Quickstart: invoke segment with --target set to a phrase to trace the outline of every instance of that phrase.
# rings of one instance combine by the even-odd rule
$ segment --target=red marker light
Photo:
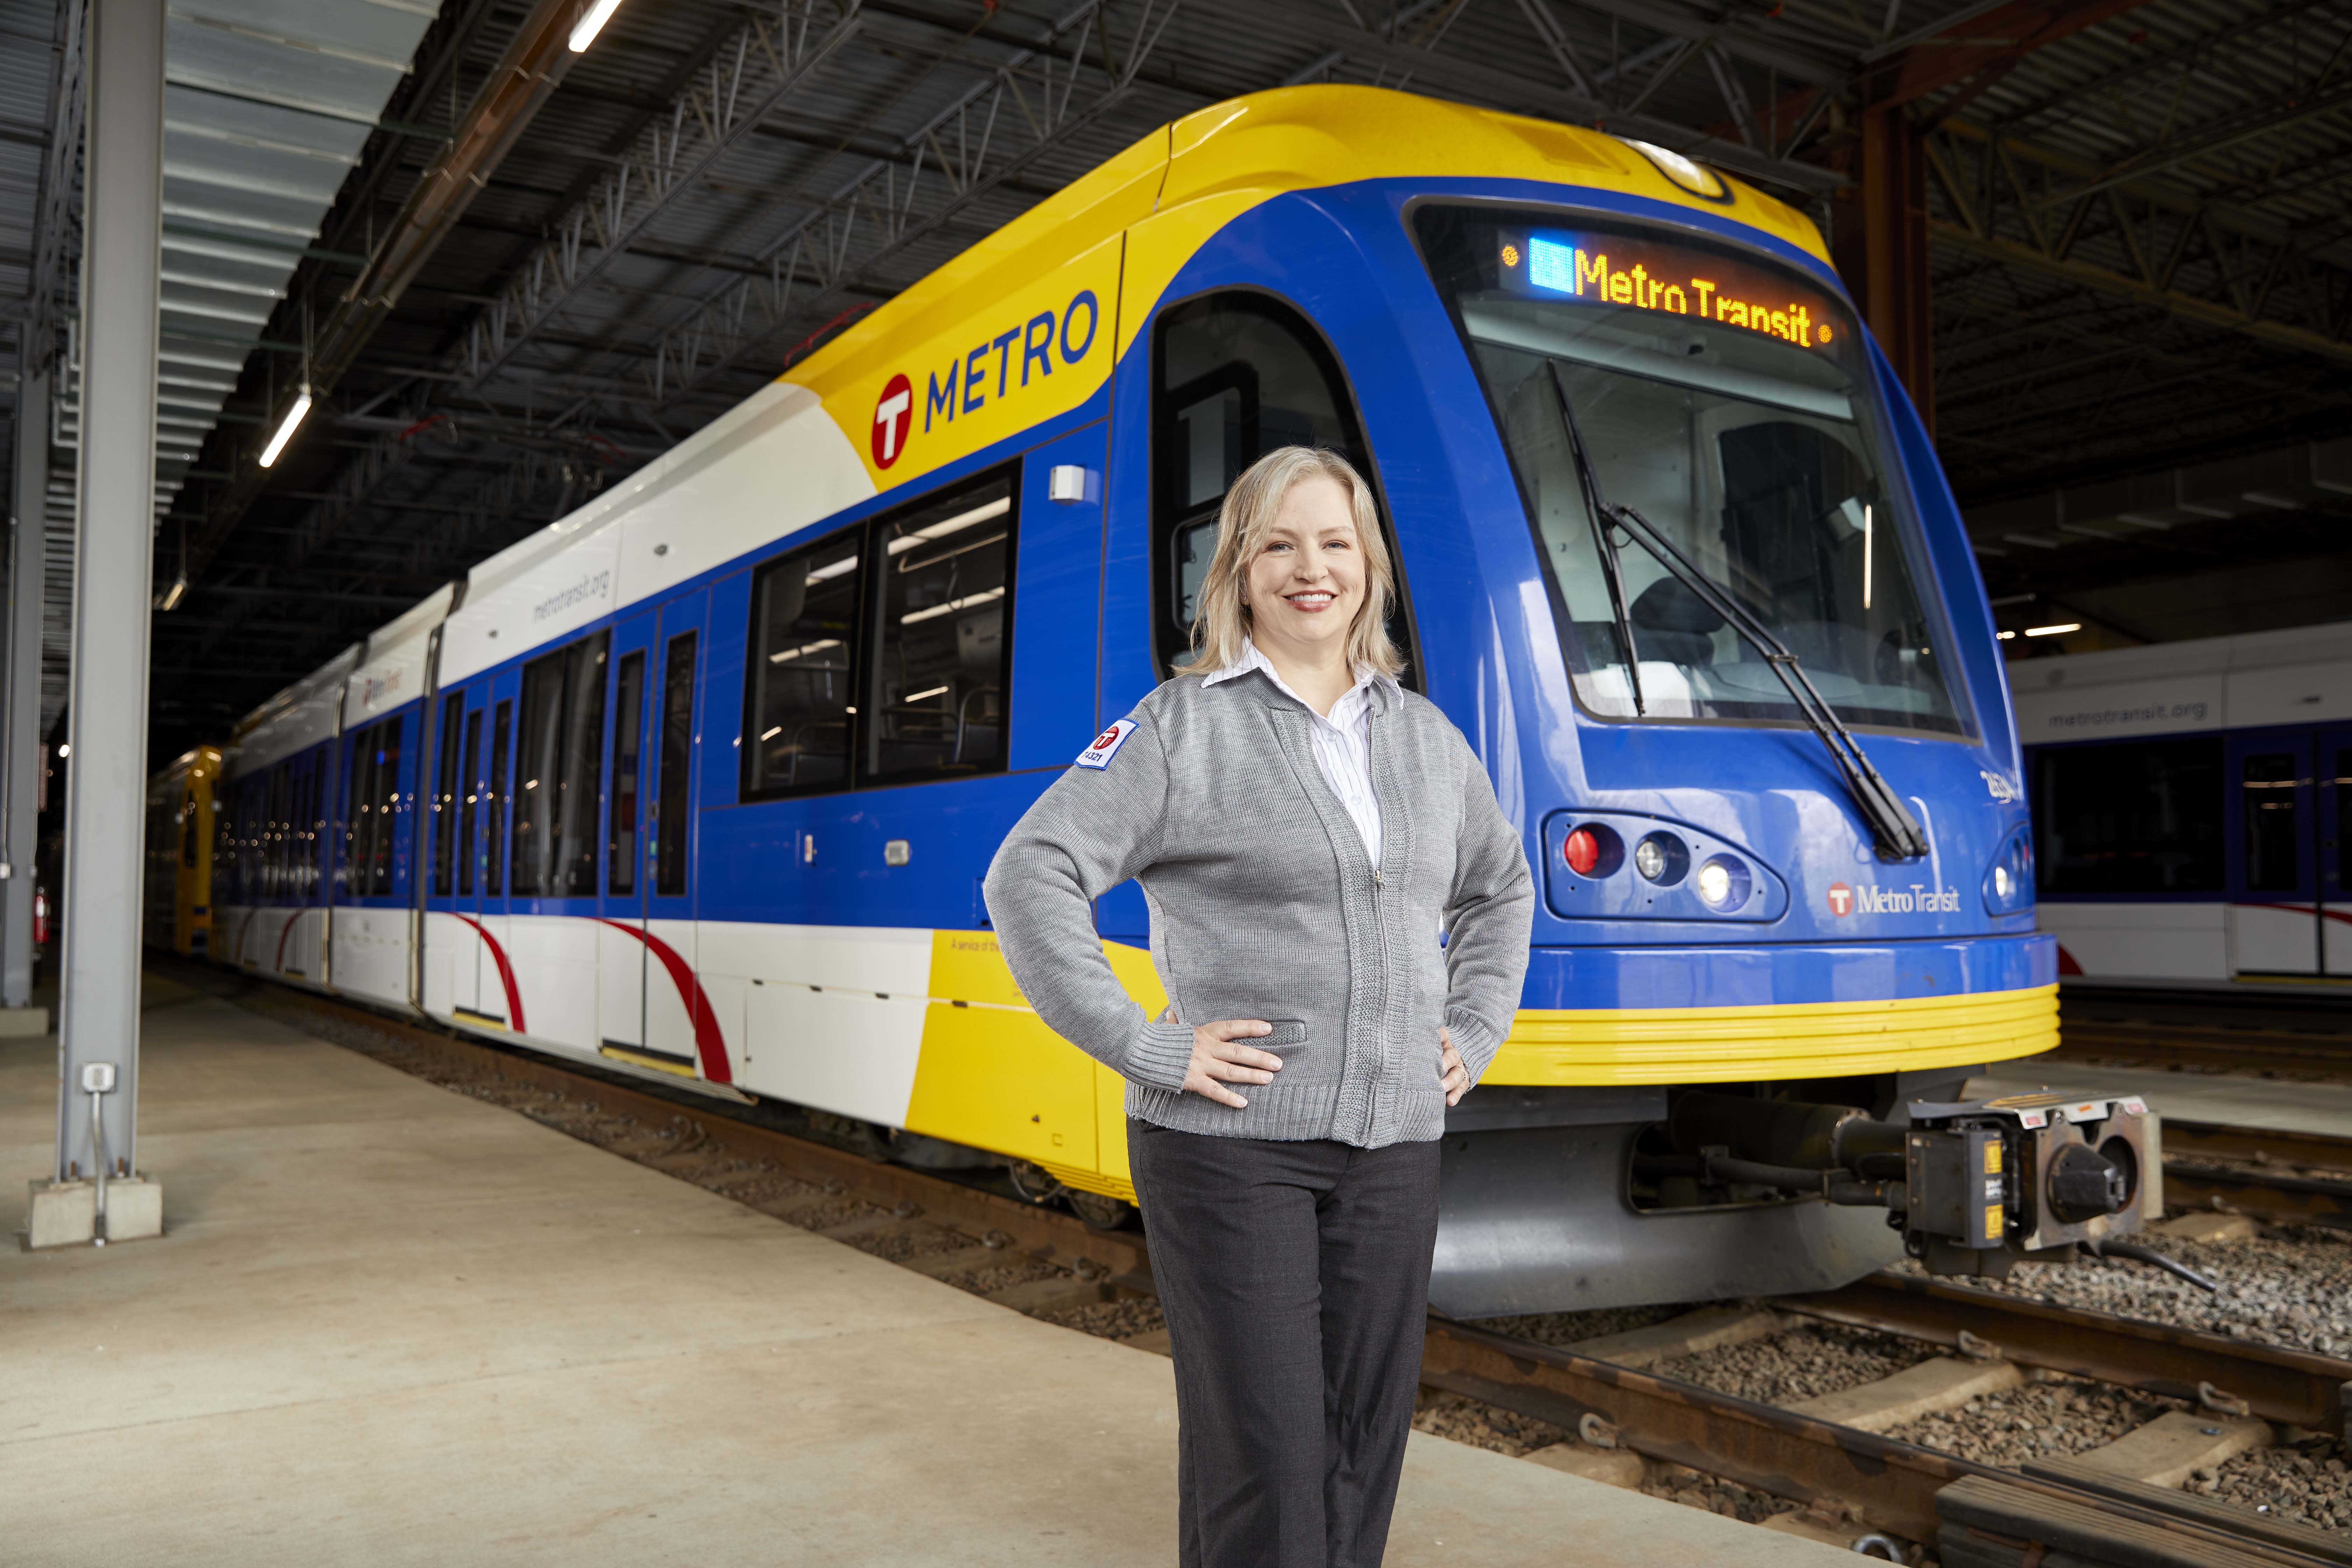
[[[1601,844],[1590,828],[1579,827],[1569,835],[1563,845],[1563,858],[1572,870],[1582,876],[1591,876],[1601,858]]]

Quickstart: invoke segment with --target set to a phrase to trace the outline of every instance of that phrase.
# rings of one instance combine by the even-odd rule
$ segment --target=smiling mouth
[[[1298,608],[1318,611],[1327,608],[1335,601],[1336,595],[1327,591],[1311,591],[1294,595],[1285,595],[1286,601]]]

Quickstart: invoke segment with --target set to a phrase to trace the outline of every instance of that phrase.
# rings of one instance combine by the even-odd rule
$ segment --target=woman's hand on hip
[[[1223,1020],[1195,1026],[1193,1048],[1182,1089],[1232,1108],[1245,1108],[1248,1100],[1224,1085],[1269,1083],[1283,1065],[1280,1058],[1245,1043],[1248,1037],[1271,1034],[1271,1026],[1263,1020]]]
[[[1457,1105],[1470,1085],[1465,1064],[1452,1041],[1448,1028],[1441,1026],[1440,1036],[1441,1045],[1440,1080],[1449,1106]]]

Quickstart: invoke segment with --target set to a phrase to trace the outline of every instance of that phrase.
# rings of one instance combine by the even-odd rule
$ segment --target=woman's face
[[[1318,473],[1295,484],[1281,501],[1272,530],[1246,570],[1244,595],[1252,614],[1252,636],[1262,647],[1320,659],[1335,647],[1342,647],[1365,595],[1366,573],[1347,489],[1337,479]]]

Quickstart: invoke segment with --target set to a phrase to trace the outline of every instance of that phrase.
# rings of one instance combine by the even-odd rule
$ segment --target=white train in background
[[[2021,661],[2009,666],[2035,826],[2040,928],[2058,937],[2062,976],[2148,986],[2341,985],[2352,995],[2352,623]]]

